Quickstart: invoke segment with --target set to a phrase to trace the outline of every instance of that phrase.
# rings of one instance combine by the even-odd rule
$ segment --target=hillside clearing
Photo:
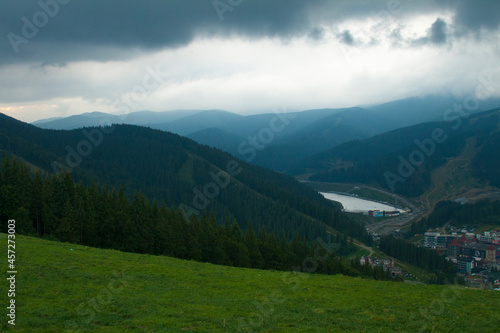
[[[16,240],[18,278],[16,295],[17,315],[15,331],[35,330],[39,332],[60,332],[65,328],[71,331],[117,332],[130,331],[158,332],[165,331],[250,331],[269,332],[346,330],[351,331],[390,331],[449,330],[495,332],[500,318],[497,307],[500,301],[500,293],[466,289],[456,286],[430,286],[368,280],[355,278],[233,268],[156,256],[132,254],[18,236]],[[6,244],[6,234],[1,234],[2,243]]]

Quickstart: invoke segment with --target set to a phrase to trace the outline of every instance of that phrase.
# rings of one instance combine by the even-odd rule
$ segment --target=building
[[[459,243],[464,244],[469,240],[467,238],[464,233],[458,240]]]
[[[496,285],[500,285],[500,272],[483,272],[482,274],[484,282],[487,284]]]
[[[484,234],[477,234],[476,237],[477,238],[479,242],[486,243],[490,243],[492,242],[492,238],[490,234],[490,233],[485,232]]]
[[[439,235],[440,235],[440,233],[434,232],[426,232],[424,235],[424,246],[426,247],[435,248],[437,245],[436,237]]]
[[[390,269],[392,277],[394,278],[396,277],[400,277],[404,275],[404,273],[400,267],[395,266]]]
[[[452,235],[447,235],[449,234],[442,235],[440,234],[436,236],[436,244],[438,247],[442,247],[444,248],[446,247],[448,243],[452,242],[456,238]]]
[[[466,256],[461,256],[457,258],[457,271],[461,273],[470,274],[471,274],[472,270],[476,267],[476,262],[474,258]]]
[[[446,253],[449,258],[457,258],[462,256],[469,257],[475,257],[478,261],[481,260],[490,265],[494,264],[500,261],[500,246],[493,244],[482,243],[471,241],[460,242],[463,239],[455,239],[447,245],[447,253]]]
[[[368,216],[371,217],[391,217],[398,216],[402,213],[399,211],[385,211],[373,210],[369,210],[368,212]]]
[[[455,239],[455,236],[447,234],[441,234],[437,232],[426,232],[424,235],[424,247],[435,248],[446,248],[447,244],[451,242]]]
[[[485,253],[485,257],[486,261],[491,262],[496,262],[497,260],[497,251],[498,253],[497,247],[495,247],[492,243],[491,245],[487,247]]]
[[[398,216],[400,215],[400,211],[384,211],[384,216],[389,217]]]
[[[369,264],[372,268],[375,267],[382,267],[384,271],[390,270],[390,269],[394,268],[394,261],[390,259],[385,259],[375,258],[364,256],[363,255],[360,259],[360,264],[362,265]]]
[[[471,243],[465,243],[460,249],[460,254],[465,256],[486,259],[486,250],[489,246],[490,245],[486,244],[470,242]]]
[[[460,248],[462,245],[456,238],[449,243],[447,245],[447,253],[448,257],[457,258],[460,254]]]

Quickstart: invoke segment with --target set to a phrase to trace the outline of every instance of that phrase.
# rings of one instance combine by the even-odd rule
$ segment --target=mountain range
[[[392,130],[425,122],[440,120],[446,110],[451,108],[460,100],[452,96],[425,96],[405,99],[374,106],[333,109],[319,109],[296,112],[287,112],[283,111],[245,116],[221,110],[182,110],[162,112],[142,111],[120,116],[98,112],[87,113],[64,118],[40,120],[31,124],[46,129],[74,129],[86,126],[97,126],[109,124],[127,124],[144,126],[174,133],[191,138],[199,143],[220,149],[250,163],[281,172],[290,172],[303,159],[352,140],[365,139]],[[481,102],[481,111],[500,105],[500,100],[491,99]]]
[[[353,140],[309,157],[297,163],[296,168],[292,170],[294,174],[305,174],[308,179],[317,181],[359,183],[368,184],[412,197],[419,196],[433,188],[446,185],[444,193],[450,198],[474,187],[485,188],[489,186],[500,188],[500,170],[498,166],[500,162],[500,117],[499,108],[468,115],[462,117],[450,117],[449,121],[429,122],[393,130],[362,140]]]
[[[164,131],[131,125],[118,125],[69,130],[54,130],[42,129],[0,114],[0,153],[24,160],[45,174],[61,171],[71,172],[74,179],[88,185],[94,182],[99,186],[114,188],[122,187],[130,199],[138,190],[152,200],[164,202],[169,206],[182,207],[187,214],[213,211],[220,221],[236,219],[243,230],[251,221],[256,231],[261,228],[291,239],[296,232],[309,240],[326,236],[326,228],[330,227],[360,239],[369,239],[363,227],[351,221],[335,206],[311,188],[298,182],[294,178],[249,164],[219,150],[198,144],[190,139]]]

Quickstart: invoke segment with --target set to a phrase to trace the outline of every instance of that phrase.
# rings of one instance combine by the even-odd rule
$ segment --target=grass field
[[[486,231],[496,230],[500,230],[500,224],[489,224],[487,225],[483,225],[480,227],[476,228],[474,232],[477,234],[480,233],[482,234],[483,233]]]
[[[497,332],[500,321],[500,292],[467,289],[457,286],[431,286],[377,281],[346,277],[233,268],[156,256],[132,254],[18,236],[16,240],[16,326],[7,325],[5,305],[1,327],[12,331],[67,332],[220,332],[330,332],[335,331],[358,332],[414,332],[425,331],[448,332]],[[1,245],[6,249],[6,234],[0,234]],[[7,292],[2,288],[2,304],[7,304]],[[321,258],[309,258],[308,262],[310,267]]]

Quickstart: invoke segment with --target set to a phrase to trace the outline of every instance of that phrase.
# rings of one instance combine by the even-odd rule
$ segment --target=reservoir
[[[373,201],[371,201],[352,196],[335,193],[320,192],[326,199],[334,201],[341,203],[345,212],[362,213],[366,213],[371,210],[374,211],[396,211],[403,212],[403,210],[397,208],[389,205]]]

